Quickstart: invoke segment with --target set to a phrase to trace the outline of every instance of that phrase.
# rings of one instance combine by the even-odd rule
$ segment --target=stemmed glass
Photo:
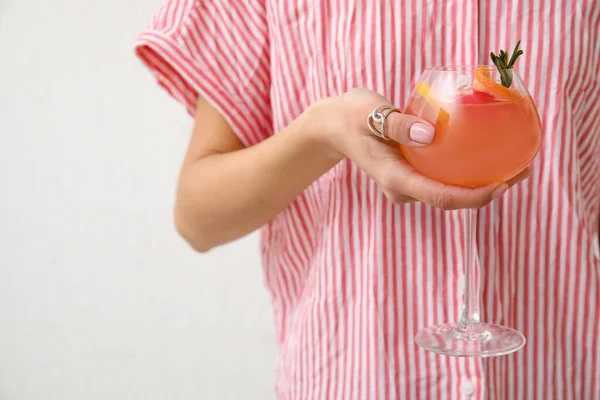
[[[404,112],[422,117],[435,125],[436,136],[431,145],[419,148],[402,146],[403,154],[416,171],[433,179],[449,184],[471,187],[508,181],[524,170],[532,161],[539,151],[541,140],[541,122],[533,101],[517,72],[512,69],[503,70],[493,66],[460,66],[456,67],[440,67],[426,70],[418,81]],[[510,328],[481,321],[479,275],[476,270],[476,232],[477,210],[463,210],[465,234],[465,293],[462,314],[459,322],[428,327],[418,332],[415,340],[421,347],[434,352],[447,355],[484,357],[497,356],[511,353],[523,347],[526,340],[520,332]]]

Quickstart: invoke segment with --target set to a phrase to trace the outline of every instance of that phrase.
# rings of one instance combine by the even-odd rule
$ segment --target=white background
[[[0,0],[0,400],[81,400],[272,399],[275,361],[274,333],[269,298],[263,286],[256,234],[203,256],[193,253],[174,231],[171,215],[177,174],[193,122],[181,106],[167,96],[135,57],[132,46],[137,34],[146,27],[161,0]]]

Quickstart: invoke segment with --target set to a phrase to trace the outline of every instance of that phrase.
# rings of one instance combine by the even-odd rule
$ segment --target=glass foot
[[[415,338],[416,343],[421,347],[432,352],[445,355],[461,357],[491,357],[509,354],[521,349],[526,343],[525,337],[519,332],[513,329],[497,325],[485,323],[477,323],[468,325],[454,324],[446,324],[429,327],[418,332]]]

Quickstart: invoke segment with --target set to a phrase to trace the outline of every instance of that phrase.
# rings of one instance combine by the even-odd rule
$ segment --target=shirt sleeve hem
[[[253,140],[243,133],[232,114],[239,106],[232,97],[225,91],[220,82],[213,80],[202,71],[197,64],[182,47],[176,39],[157,30],[148,30],[140,35],[134,45],[136,54],[144,64],[152,73],[160,86],[164,88],[171,96],[184,105],[191,116],[195,117],[198,98],[200,96],[211,104],[225,118],[240,141],[247,147],[253,144]]]

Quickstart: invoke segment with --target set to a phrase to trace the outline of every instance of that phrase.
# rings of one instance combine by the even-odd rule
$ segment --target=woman
[[[186,106],[196,122],[180,178],[174,219],[181,234],[197,251],[206,251],[260,228],[266,284],[272,296],[279,348],[276,390],[279,399],[495,398],[500,399],[568,398],[591,399],[600,398],[600,312],[598,307],[600,276],[597,239],[600,193],[599,75],[593,70],[600,57],[599,11],[595,0],[553,2],[528,0],[498,1],[311,0],[303,1],[271,0],[166,0],[137,42],[137,53],[167,91]],[[403,105],[422,69],[431,65],[490,64],[486,54],[512,45],[520,38],[526,52],[518,66],[538,106],[544,129],[544,143],[530,178],[504,194],[509,187],[529,176],[528,170],[514,180],[472,189],[447,186],[414,173],[391,143],[379,140],[369,129],[365,119],[377,106]],[[418,328],[458,318],[462,287],[462,249],[460,213],[445,210],[482,206],[478,223],[485,320],[514,327],[529,337],[529,345],[513,355],[487,360],[443,357],[418,349],[412,340]],[[409,146],[427,146],[435,134],[432,126],[418,118],[393,112],[387,119],[386,135]]]

